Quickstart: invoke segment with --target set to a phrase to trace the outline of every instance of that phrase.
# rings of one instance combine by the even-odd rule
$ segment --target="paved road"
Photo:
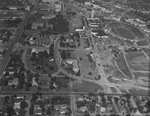
[[[24,28],[28,21],[28,17],[29,18],[31,13],[36,7],[39,1],[40,0],[36,0],[36,1],[33,8],[27,13],[23,21],[22,21],[20,26],[19,26],[17,34],[15,35],[12,42],[8,48],[8,49],[5,56],[4,57],[0,65],[0,79],[2,76],[3,72],[5,69],[7,65],[8,64],[11,57],[12,51],[15,44],[18,43],[24,30]]]
[[[86,95],[90,93],[88,92],[59,92],[45,91],[37,91],[43,94],[50,94],[48,95],[53,94],[54,94],[57,95],[55,94],[62,95],[60,94],[65,95]],[[28,94],[32,94],[38,92],[36,91],[23,91],[19,90],[17,91],[0,91],[0,94],[3,95],[7,95],[20,94],[25,94],[23,95]],[[109,95],[114,96],[112,95],[117,96],[115,95],[121,96],[125,94],[114,94],[104,93],[104,95]],[[96,92],[95,94],[97,94]],[[75,99],[74,97],[73,99]]]

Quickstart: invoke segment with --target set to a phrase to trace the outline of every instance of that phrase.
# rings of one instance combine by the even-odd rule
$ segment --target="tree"
[[[26,72],[27,74],[31,73],[30,70],[27,70]]]
[[[92,102],[89,104],[89,110],[91,113],[95,112],[96,108],[95,109],[96,104]]]
[[[116,97],[114,99],[117,104],[119,100],[119,99],[120,98]]]
[[[96,114],[96,116],[101,116],[101,114]]]
[[[20,71],[25,71],[25,67],[23,65],[20,69]]]
[[[19,116],[25,116],[26,112],[26,110],[22,109],[20,109],[19,112]]]
[[[36,70],[41,70],[41,68],[42,67],[38,66],[37,65]]]
[[[126,93],[124,96],[128,99],[132,98],[131,97],[131,94],[130,93]]]
[[[50,70],[54,70],[54,66],[49,66],[49,68]]]
[[[20,108],[23,109],[27,108],[28,106],[27,102],[23,101],[20,103]]]
[[[8,114],[8,116],[16,115],[15,114],[15,113],[14,109],[10,106],[8,106],[6,110],[6,111]]]
[[[9,72],[7,71],[6,70],[5,76],[9,76]]]
[[[35,101],[38,99],[38,95],[35,93],[32,94],[32,99],[30,100]]]
[[[72,114],[72,111],[70,107],[67,107],[68,112],[69,116]]]
[[[47,57],[48,59],[49,55],[46,50],[42,52],[44,53],[43,54],[46,59]]]
[[[78,108],[84,107],[85,105],[86,104],[82,101],[77,101],[76,103]]]
[[[33,115],[34,111],[32,110],[34,110],[34,106],[32,105],[29,109],[29,114],[32,115]]]
[[[41,76],[37,73],[36,72],[34,76],[36,77],[40,77]]]
[[[94,96],[96,95],[92,92],[89,92],[88,95],[90,96]]]
[[[84,114],[84,116],[90,116],[89,112],[85,111]]]
[[[37,87],[37,89],[39,92],[42,88],[41,87]]]

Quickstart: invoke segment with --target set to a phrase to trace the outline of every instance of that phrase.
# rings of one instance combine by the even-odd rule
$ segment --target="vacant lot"
[[[73,85],[73,91],[78,92],[96,92],[98,90],[103,91],[103,88],[100,86],[96,84],[89,82],[81,81],[83,82],[74,82]]]

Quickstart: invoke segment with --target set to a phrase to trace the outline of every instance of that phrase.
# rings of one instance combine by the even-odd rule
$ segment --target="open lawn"
[[[116,60],[117,65],[122,72],[130,79],[132,79],[132,75],[130,71],[128,66],[127,65],[122,52],[121,52]]]
[[[76,17],[71,19],[71,24],[72,24],[74,28],[78,28],[82,27],[82,19],[81,21],[80,17]]]
[[[73,54],[75,55],[77,59],[79,59],[80,70],[83,75],[84,78],[92,79],[95,80],[93,79],[98,78],[98,76],[95,70],[95,65],[93,61],[92,63],[90,59],[89,61],[89,57],[85,54],[85,51],[81,50],[76,50]]]
[[[117,66],[116,68],[113,72],[113,76],[119,79],[122,79],[127,77],[121,72],[117,69]]]
[[[144,48],[142,48],[142,49],[146,55],[150,58],[150,49]]]
[[[133,52],[126,54],[126,58],[131,69],[137,71],[149,71],[149,59],[146,58],[142,51],[135,51],[137,52]]]
[[[138,90],[134,88],[128,90],[131,94],[131,95],[135,96],[133,95],[138,96],[138,95],[141,96],[149,96],[150,92],[150,91],[142,90],[138,89],[140,90]]]
[[[148,41],[145,39],[142,40],[137,42],[136,42],[138,46],[147,46],[148,45]]]
[[[111,36],[113,35],[108,34],[109,38],[104,39],[110,41],[113,46],[117,43],[122,44],[120,45],[125,45],[125,42],[121,39],[117,37]]]
[[[142,72],[133,72],[133,73],[135,75],[134,77],[135,77],[135,79],[140,79],[143,78],[144,80],[148,80],[149,79],[150,80],[150,72],[149,73],[145,73],[144,72],[142,73]],[[145,79],[144,79],[145,78]]]
[[[104,91],[104,89],[100,86],[94,83],[82,81],[81,83],[79,82],[74,82],[73,85],[73,91],[76,92],[96,92],[97,90]]]

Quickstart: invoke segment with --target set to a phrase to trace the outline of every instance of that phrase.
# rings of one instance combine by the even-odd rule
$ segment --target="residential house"
[[[8,7],[11,11],[14,10],[12,11],[17,11],[18,7],[19,6],[8,6]]]
[[[33,22],[31,27],[33,28],[31,29],[36,29],[37,31],[38,27],[41,27],[42,28],[44,24],[42,20],[35,20],[37,21]]]
[[[93,4],[93,8],[96,9],[100,9],[101,7],[99,5],[95,4]]]
[[[35,80],[36,77],[33,77],[32,80],[32,86],[38,86],[38,84]]]
[[[13,79],[8,81],[8,85],[10,86],[14,85],[17,86],[19,82],[19,79],[17,78],[13,78]]]
[[[35,52],[36,53],[40,52],[47,51],[47,53],[49,53],[49,49],[47,48],[39,49],[41,48],[37,49],[39,48],[33,48],[31,52],[31,54]]]
[[[76,59],[68,59],[65,61],[69,64],[72,64],[73,66],[73,70],[74,72],[78,72],[79,71],[79,67],[78,62]]]
[[[55,18],[55,15],[46,15],[42,16],[42,19],[50,19]]]
[[[85,4],[84,2],[85,6],[91,6],[93,4],[90,2],[85,2]]]
[[[35,106],[34,104],[34,114],[38,115],[42,115],[42,110],[40,106],[41,105],[36,104]]]
[[[62,105],[58,104],[60,105],[54,105],[54,108],[57,112],[58,110],[60,114],[64,114],[69,110],[65,109],[68,107],[67,106],[63,104]]]
[[[150,29],[147,28],[147,26],[140,26],[142,25],[138,26],[141,27],[139,28],[148,33],[150,33]]]
[[[55,10],[56,12],[60,12],[62,8],[60,7],[62,7],[61,4],[55,4]]]

